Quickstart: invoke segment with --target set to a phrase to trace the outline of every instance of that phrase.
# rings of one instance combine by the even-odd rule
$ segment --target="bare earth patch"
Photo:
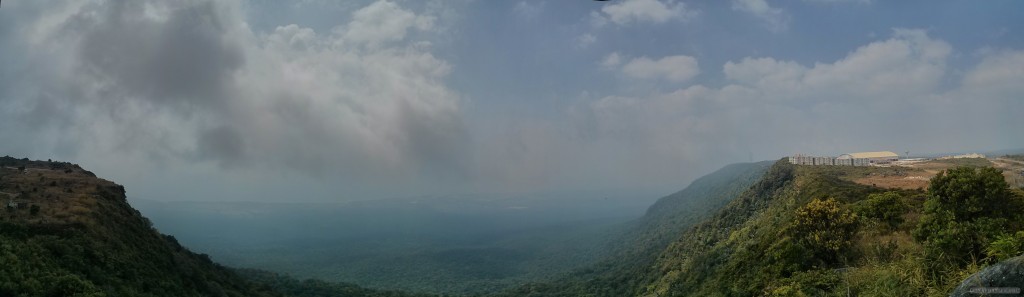
[[[961,159],[935,160],[899,166],[887,167],[895,169],[894,173],[872,173],[864,176],[850,179],[856,183],[884,188],[913,189],[927,189],[930,179],[941,171],[959,166],[992,166],[1003,170],[1008,183],[1013,185],[1020,179],[1019,172],[1024,169],[1024,162],[1002,158],[982,159]]]
[[[935,173],[923,171],[919,171],[914,173],[916,175],[900,176],[870,176],[861,178],[853,179],[853,181],[860,184],[874,186],[884,188],[913,189],[924,189],[928,187],[930,178],[934,176]]]

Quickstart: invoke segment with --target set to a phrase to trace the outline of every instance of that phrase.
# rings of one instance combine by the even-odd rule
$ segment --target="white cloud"
[[[875,42],[859,48],[843,59],[831,64],[820,64],[809,70],[805,83],[823,89],[836,88],[862,91],[876,94],[896,92],[898,94],[930,90],[939,85],[946,69],[946,61],[952,51],[951,46],[944,41],[932,39],[922,30],[895,29],[891,39],[880,42]]]
[[[538,17],[544,10],[545,2],[539,2],[532,4],[527,1],[519,1],[513,8],[513,13],[514,13],[523,18],[528,20],[532,20]]]
[[[432,29],[435,20],[434,16],[419,16],[409,11],[403,9],[395,3],[385,0],[378,0],[368,6],[355,11],[352,16],[352,20],[343,30],[342,39],[375,47],[383,43],[397,41],[404,39],[409,29],[426,30]]]
[[[1006,49],[982,52],[979,64],[957,70],[946,63],[955,56],[952,46],[919,30],[898,29],[888,36],[852,49],[842,57],[812,64],[771,57],[737,58],[722,65],[724,77],[706,79],[715,85],[688,84],[680,89],[645,88],[656,82],[689,82],[702,74],[696,59],[686,56],[638,57],[614,51],[590,64],[632,79],[594,89],[622,90],[592,96],[586,89],[563,114],[547,109],[544,116],[506,119],[488,114],[470,125],[462,122],[466,100],[446,84],[454,68],[431,48],[432,37],[443,36],[450,18],[428,4],[423,12],[388,0],[371,3],[332,31],[292,24],[261,31],[248,27],[243,3],[227,1],[124,1],[120,3],[67,1],[67,7],[41,10],[38,18],[20,16],[18,37],[1,29],[5,61],[25,60],[0,70],[0,89],[0,134],[14,140],[0,144],[8,154],[76,161],[114,180],[158,184],[148,190],[130,186],[136,197],[154,198],[210,196],[198,190],[183,195],[152,176],[166,169],[175,175],[207,180],[208,188],[299,189],[270,185],[283,176],[315,188],[318,174],[342,191],[325,191],[324,198],[339,193],[402,195],[412,192],[449,193],[469,188],[478,190],[652,186],[664,191],[729,161],[776,158],[794,152],[826,154],[865,149],[928,151],[1021,146],[1016,127],[1024,127],[1024,118],[1011,111],[1024,110],[1024,50]],[[622,24],[653,23],[660,19],[649,15],[614,12]],[[248,195],[274,195],[268,199],[288,199],[302,189],[268,194],[253,189]],[[609,12],[595,11],[592,21],[616,24]],[[660,1],[671,13],[666,22],[687,19],[670,11],[681,3]],[[224,186],[219,182],[232,176],[261,177]],[[424,192],[425,184],[445,189]]]
[[[590,33],[585,33],[576,38],[577,44],[577,46],[581,48],[586,48],[596,42],[597,38],[597,37]]]
[[[601,10],[604,15],[592,14],[593,17],[599,18],[598,24],[603,23],[605,18],[618,25],[624,25],[632,23],[650,22],[651,23],[663,23],[674,19],[687,20],[695,15],[695,11],[690,10],[681,2],[653,0],[626,0],[618,3],[606,5]]]
[[[807,95],[815,92],[840,91],[855,94],[869,95],[873,98],[899,96],[909,94],[917,94],[931,90],[940,84],[946,70],[946,61],[952,50],[948,43],[928,37],[926,32],[922,30],[895,29],[892,38],[862,46],[834,63],[819,63],[809,68],[790,61],[780,61],[770,58],[746,58],[739,62],[727,62],[723,68],[726,77],[738,83],[764,90],[799,90]]]
[[[995,51],[985,54],[978,66],[970,71],[966,74],[963,82],[966,87],[976,90],[985,90],[989,92],[1006,94],[1007,95],[1015,94],[1017,95],[1024,94],[1024,84],[1019,83],[1024,77],[1024,51],[1003,50],[999,51]]]
[[[1024,127],[1024,118],[1009,110],[1024,110],[1024,101],[1019,98],[1024,88],[1024,51],[1005,50],[986,53],[978,65],[967,70],[958,87],[949,89],[947,81],[960,71],[946,68],[953,51],[947,42],[930,37],[924,30],[895,29],[889,39],[875,41],[855,49],[840,59],[808,65],[768,57],[746,58],[722,65],[727,84],[716,87],[694,85],[673,91],[622,96],[614,94],[581,102],[569,112],[583,147],[629,143],[615,158],[629,161],[616,164],[625,172],[647,172],[647,176],[682,174],[712,170],[715,165],[747,159],[752,152],[757,159],[777,158],[794,153],[837,154],[850,151],[880,149],[925,152],[997,149],[1003,147],[1020,147],[1017,127]]]
[[[679,55],[664,57],[658,60],[652,60],[646,57],[642,57],[634,59],[624,65],[622,69],[623,73],[630,77],[642,79],[664,79],[673,82],[685,82],[696,76],[700,72],[697,60],[690,56]]]
[[[833,4],[840,3],[851,3],[866,4],[870,4],[872,0],[803,0],[804,2],[813,3]]]
[[[785,31],[787,29],[789,21],[789,15],[781,9],[771,7],[766,0],[733,0],[732,5],[732,9],[750,14],[762,20],[770,31],[775,32]]]
[[[597,11],[591,11],[591,12],[588,17],[590,26],[596,28],[600,28],[605,26],[610,22],[607,18]]]
[[[609,54],[601,61],[600,66],[608,68],[615,67],[621,64],[621,60],[620,56],[617,52],[613,52]]]
[[[730,61],[725,64],[723,68],[723,72],[727,78],[736,82],[749,85],[755,85],[761,87],[770,87],[796,83],[800,81],[807,70],[807,68],[797,63],[788,61],[778,61],[772,58],[753,58],[747,57],[738,63]]]
[[[406,10],[391,2],[380,0],[354,12],[351,21],[325,34],[293,24],[264,33],[252,31],[244,20],[241,2],[107,2],[81,6],[71,3],[74,12],[45,15],[27,26],[26,46],[42,54],[26,57],[33,60],[33,75],[47,79],[22,82],[18,96],[3,98],[0,131],[14,135],[49,132],[52,138],[66,140],[67,149],[46,141],[46,137],[32,137],[26,145],[38,153],[79,160],[108,160],[111,153],[123,160],[136,159],[139,163],[212,164],[225,168],[244,167],[279,169],[313,175],[339,176],[351,183],[376,179],[408,184],[430,171],[431,176],[460,175],[466,169],[458,155],[466,148],[460,96],[443,83],[452,67],[407,33],[411,30],[432,30],[435,17]],[[96,169],[118,172],[129,169],[112,164]],[[31,117],[33,122],[19,121]]]

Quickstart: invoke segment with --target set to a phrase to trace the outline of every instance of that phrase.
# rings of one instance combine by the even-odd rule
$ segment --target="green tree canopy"
[[[859,203],[857,207],[857,211],[860,215],[878,220],[887,224],[890,229],[894,229],[904,222],[902,216],[909,207],[903,202],[902,197],[898,192],[890,192],[870,194],[867,199]]]
[[[1010,191],[1001,170],[990,167],[977,168],[965,167],[958,167],[940,173],[931,180],[929,187],[929,193],[936,202],[934,206],[939,210],[949,211],[958,220],[967,221],[985,217],[1005,217],[1015,210],[1009,207],[1013,204]]]
[[[852,244],[851,239],[857,229],[857,215],[841,207],[840,203],[832,198],[825,200],[817,199],[810,202],[803,207],[797,210],[796,217],[792,229],[800,242],[812,251],[815,257],[826,265],[836,264],[848,250]]]
[[[929,197],[925,204],[924,212],[917,229],[914,230],[914,238],[924,244],[926,258],[937,266],[946,264],[961,265],[985,258],[985,249],[999,236],[1017,228],[1013,218],[1019,214],[1020,203],[1010,191],[1001,171],[990,167],[981,168],[957,167],[940,173],[931,180],[929,188]]]

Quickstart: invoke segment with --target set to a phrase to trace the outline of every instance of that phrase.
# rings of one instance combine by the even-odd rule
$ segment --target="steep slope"
[[[354,285],[330,283],[312,280],[300,281],[284,275],[245,269],[242,275],[211,261],[207,255],[194,253],[181,246],[174,237],[161,234],[153,228],[148,220],[126,202],[124,187],[102,179],[74,164],[3,157],[0,161],[0,200],[5,206],[0,216],[0,296],[291,296],[295,297],[330,296],[419,296],[399,292],[369,290]]]
[[[126,203],[124,188],[69,163],[34,161],[4,157],[0,161],[0,195],[6,206],[0,225],[0,295],[5,296],[278,296],[278,294],[239,278],[227,269],[212,262],[204,255],[192,253],[178,244],[173,237],[162,235],[152,229],[148,221]]]
[[[801,272],[821,272],[811,278],[821,282],[823,287],[831,288],[840,279],[833,269],[855,264],[852,260],[841,260],[830,263],[811,263],[812,252],[797,245],[789,228],[794,220],[798,209],[815,199],[833,198],[843,204],[852,204],[884,189],[856,184],[839,177],[849,172],[840,167],[795,166],[779,160],[761,180],[716,214],[713,218],[690,229],[666,249],[648,274],[647,284],[637,292],[645,296],[740,296],[763,295],[782,285],[790,277],[801,277]]]
[[[659,257],[652,271],[647,273],[645,281],[647,285],[638,292],[653,296],[673,296],[698,291],[708,294],[720,294],[731,290],[714,291],[727,284],[708,284],[701,282],[708,280],[711,274],[721,277],[728,273],[734,273],[730,279],[735,282],[727,285],[749,287],[744,282],[750,281],[749,275],[753,271],[744,271],[740,261],[745,260],[749,257],[762,257],[766,248],[762,242],[772,240],[766,236],[773,235],[775,226],[780,226],[782,221],[789,218],[781,215],[794,207],[797,202],[793,194],[795,174],[795,167],[780,161],[771,168],[763,178],[723,209],[717,212],[713,218],[695,226],[670,245]],[[744,291],[750,295],[760,295],[756,291]],[[760,231],[765,228],[772,229],[771,231]],[[752,236],[756,241],[749,241]],[[749,234],[763,235],[758,237]]]
[[[683,231],[696,223],[709,217],[710,213],[723,207],[761,178],[774,162],[765,160],[765,162],[732,164],[696,180],[684,189],[660,199],[650,207],[644,216],[638,221],[637,225],[626,232],[620,242],[618,257],[633,258],[637,256],[649,255],[653,252],[659,252],[663,249]]]
[[[929,209],[925,202],[938,203],[932,188],[936,185],[934,179],[928,191],[887,189],[852,182],[863,176],[899,176],[901,168],[822,166],[794,166],[783,160],[778,162],[756,183],[707,220],[683,232],[659,257],[639,281],[633,296],[829,296],[945,296],[965,277],[998,259],[998,255],[1020,255],[1024,232],[1012,237],[1021,219],[1017,211],[1009,211],[1014,217],[1005,222],[991,217],[977,221],[995,220],[996,224],[980,225],[993,236],[973,231],[958,233],[975,224],[964,218],[953,218],[952,231],[919,233]],[[937,254],[946,254],[944,248],[955,247],[962,241],[974,241],[984,246],[995,240],[1007,248],[959,258],[949,264],[930,261],[925,239],[913,234],[928,236],[954,236],[953,245],[940,242],[933,244]],[[1020,192],[1005,192],[1006,183],[958,178],[948,179],[948,188],[978,190],[984,188],[997,189],[988,193],[1005,193],[1009,202],[969,210],[985,212],[983,208],[1017,209],[1023,200]],[[957,170],[968,175],[975,170],[968,167]]]
[[[629,296],[640,283],[641,278],[663,250],[686,229],[706,219],[760,179],[774,162],[765,162],[732,164],[698,179],[682,190],[662,198],[649,208],[644,216],[631,224],[624,227],[607,254],[606,259],[589,268],[580,270],[566,277],[553,282],[527,285],[505,292],[501,296]]]

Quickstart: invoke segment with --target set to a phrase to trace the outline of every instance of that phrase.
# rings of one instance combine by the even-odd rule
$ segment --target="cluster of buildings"
[[[798,165],[826,165],[849,166],[864,166],[887,165],[899,161],[899,157],[896,153],[888,151],[880,151],[876,152],[862,152],[843,154],[837,157],[825,156],[810,156],[798,154],[789,157],[789,162]]]
[[[976,158],[986,158],[986,156],[982,154],[974,153],[970,153],[966,154],[956,155],[940,157],[938,159],[942,160],[947,159],[955,159]]]

